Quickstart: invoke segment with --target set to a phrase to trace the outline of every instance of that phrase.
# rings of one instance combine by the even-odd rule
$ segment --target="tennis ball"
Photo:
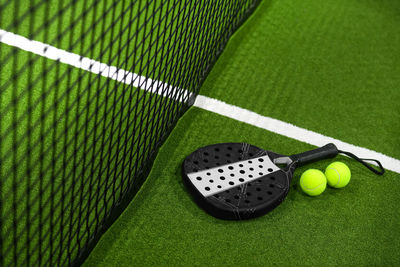
[[[300,185],[304,193],[305,193],[311,196],[316,196],[321,194],[326,188],[327,181],[325,176],[324,173],[319,170],[315,169],[309,169],[302,174],[300,180]]]
[[[349,182],[351,177],[351,173],[350,170],[347,165],[341,162],[333,162],[326,168],[325,173],[326,178],[329,185],[335,188],[341,188],[346,186]]]

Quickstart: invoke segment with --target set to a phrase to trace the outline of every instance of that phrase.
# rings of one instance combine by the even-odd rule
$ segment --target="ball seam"
[[[330,169],[335,171],[337,174],[339,178],[336,184],[332,185],[334,186],[337,186],[340,182],[341,177],[339,172],[334,168],[328,168],[328,171]]]
[[[311,188],[304,186],[303,182],[301,180],[300,182],[302,187],[306,189],[306,190],[310,190],[313,191],[324,185],[324,183],[321,184],[313,188]]]

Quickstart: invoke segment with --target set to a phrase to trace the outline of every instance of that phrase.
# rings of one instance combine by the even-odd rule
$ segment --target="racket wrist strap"
[[[367,168],[374,173],[379,175],[383,175],[385,171],[382,165],[379,160],[374,159],[370,159],[360,158],[350,152],[339,150],[338,151],[339,153],[344,154],[354,159],[362,164]],[[378,166],[378,168],[374,167],[366,161],[368,161],[375,162]]]

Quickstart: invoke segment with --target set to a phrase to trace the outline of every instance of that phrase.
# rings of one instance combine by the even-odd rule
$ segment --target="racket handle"
[[[298,154],[296,154],[289,157],[294,161],[297,161],[297,166],[300,166],[313,162],[323,159],[332,158],[339,154],[337,147],[332,143],[330,143],[322,147],[312,150]]]

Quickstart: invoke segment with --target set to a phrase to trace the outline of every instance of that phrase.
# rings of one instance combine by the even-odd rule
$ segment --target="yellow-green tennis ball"
[[[316,196],[321,194],[326,188],[327,181],[325,176],[324,173],[319,170],[315,169],[309,169],[302,174],[300,180],[300,186],[305,193],[311,196]]]
[[[351,173],[350,170],[347,165],[341,162],[334,162],[329,165],[328,166],[325,171],[325,175],[327,179],[329,185],[335,188],[341,188],[346,186],[349,182],[351,177]]]

